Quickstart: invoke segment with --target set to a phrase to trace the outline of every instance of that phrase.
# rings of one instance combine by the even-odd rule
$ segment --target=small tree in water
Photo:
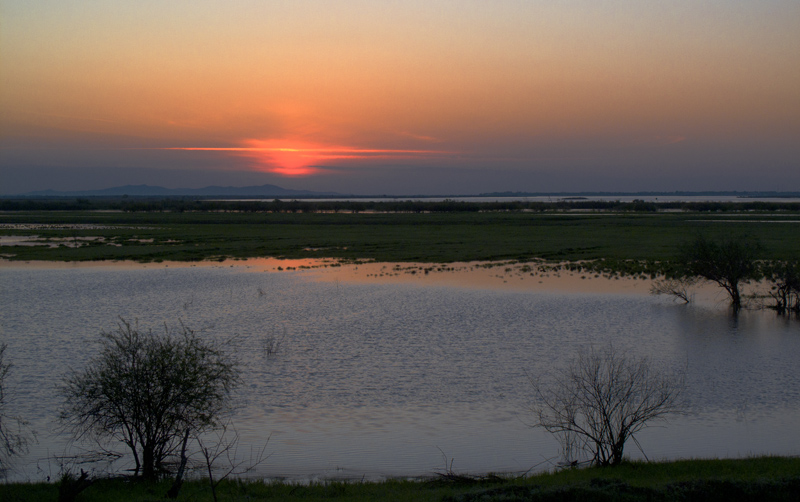
[[[165,470],[165,461],[179,446],[187,430],[199,432],[215,426],[228,406],[230,394],[240,378],[235,361],[218,346],[201,338],[184,326],[179,334],[173,335],[167,329],[163,335],[142,331],[122,319],[116,331],[101,334],[102,352],[82,371],[75,371],[66,377],[61,390],[65,401],[60,414],[61,421],[79,438],[89,435],[123,442],[133,455],[136,475],[152,480]]]
[[[775,302],[771,307],[781,314],[792,313],[796,315],[800,315],[800,262],[778,262],[767,266],[765,272],[767,276],[773,283],[773,287],[770,293]]]
[[[730,297],[732,309],[737,312],[741,307],[741,296],[740,285],[754,278],[758,271],[756,256],[759,245],[744,239],[730,239],[718,242],[711,241],[701,236],[691,243],[682,246],[680,261],[686,275],[700,277],[716,283],[726,290]]]
[[[622,463],[625,443],[630,439],[636,442],[634,435],[653,421],[680,410],[679,398],[684,387],[684,374],[667,375],[654,370],[647,358],[632,358],[619,353],[609,346],[605,351],[581,351],[568,368],[558,373],[546,387],[534,382],[537,401],[534,410],[537,420],[535,425],[557,435],[568,458],[571,450],[576,449],[590,453],[592,464],[604,466]]]

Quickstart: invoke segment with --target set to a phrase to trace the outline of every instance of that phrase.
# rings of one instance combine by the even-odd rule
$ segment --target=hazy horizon
[[[92,2],[88,0],[0,0],[0,193],[11,194],[42,190],[72,191],[144,184],[176,188],[275,184],[287,189],[363,194],[616,191],[800,191],[800,29],[800,3],[793,0],[736,3],[728,0],[609,2],[480,1],[386,2],[361,0],[295,1]]]
[[[105,197],[128,196],[159,197],[186,196],[253,197],[286,197],[295,196],[361,198],[430,197],[434,199],[445,197],[463,198],[500,197],[518,197],[581,196],[606,198],[618,196],[629,197],[642,197],[646,200],[663,196],[665,201],[686,197],[704,197],[711,196],[720,200],[737,197],[755,197],[751,200],[772,200],[776,197],[787,197],[791,200],[800,196],[800,191],[783,190],[773,191],[743,190],[702,190],[694,191],[676,190],[672,191],[658,190],[626,191],[594,190],[572,191],[544,191],[510,190],[486,192],[458,193],[400,193],[392,194],[321,191],[308,190],[302,187],[289,188],[274,184],[244,185],[222,185],[214,184],[197,187],[151,185],[146,183],[123,184],[95,189],[58,190],[49,189],[15,193],[0,193],[0,197],[6,198],[23,197],[52,197],[101,196]],[[268,193],[263,191],[243,192],[248,188],[261,189],[265,187],[274,187],[277,191]],[[220,192],[210,192],[211,188],[220,188]],[[175,193],[160,193],[163,188]],[[124,192],[120,190],[125,188],[133,189]]]

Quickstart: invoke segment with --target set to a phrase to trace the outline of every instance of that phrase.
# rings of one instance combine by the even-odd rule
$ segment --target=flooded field
[[[4,264],[0,268],[0,339],[8,344],[7,358],[15,365],[8,379],[14,412],[30,421],[39,441],[17,464],[14,477],[36,479],[57,476],[64,463],[56,458],[73,455],[92,445],[72,444],[57,428],[58,384],[69,368],[81,368],[96,353],[98,333],[115,329],[119,316],[157,331],[182,322],[206,336],[229,340],[243,370],[244,380],[236,395],[237,410],[232,419],[245,448],[267,446],[268,459],[254,475],[299,480],[346,477],[424,476],[443,469],[448,461],[457,472],[519,472],[550,467],[559,457],[559,444],[545,432],[531,428],[533,391],[529,380],[568,363],[580,347],[613,345],[624,352],[651,357],[659,365],[687,369],[687,414],[649,428],[638,437],[644,453],[632,445],[625,451],[633,458],[663,459],[800,453],[800,324],[766,311],[746,311],[732,318],[716,289],[699,289],[695,304],[681,305],[668,298],[649,295],[650,281],[540,272],[517,265],[486,266],[466,263],[443,266],[376,264],[340,265],[332,261],[250,260],[199,265],[151,264],[54,265]]]

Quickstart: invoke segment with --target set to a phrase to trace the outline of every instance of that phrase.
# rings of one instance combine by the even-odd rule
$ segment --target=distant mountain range
[[[97,190],[65,191],[47,190],[30,192],[21,195],[28,197],[59,197],[82,196],[108,196],[113,197],[126,196],[149,196],[158,197],[189,196],[262,197],[288,197],[311,196],[315,197],[326,196],[339,196],[343,195],[333,192],[318,192],[303,190],[295,190],[287,189],[274,185],[266,184],[258,186],[235,187],[211,186],[196,189],[188,188],[178,188],[172,189],[158,186],[142,185],[128,185]]]

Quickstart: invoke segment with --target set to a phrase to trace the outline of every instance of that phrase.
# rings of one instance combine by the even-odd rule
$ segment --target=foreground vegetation
[[[661,501],[684,500],[726,501],[747,500],[796,500],[800,489],[800,458],[760,457],[735,460],[692,460],[658,463],[630,462],[615,467],[574,469],[515,478],[491,476],[480,478],[445,473],[429,480],[391,480],[383,482],[329,482],[307,485],[249,480],[224,481],[216,489],[220,501],[274,500],[322,501],[327,500],[356,501],[386,500],[407,501],[594,500],[646,500]],[[98,481],[79,495],[77,500],[86,502],[103,501],[133,502],[163,500],[171,482],[167,480],[155,483],[117,479]],[[0,499],[6,502],[27,501],[53,501],[58,499],[58,483],[10,483],[0,485]],[[178,500],[204,501],[213,499],[207,481],[193,480],[184,484]]]

